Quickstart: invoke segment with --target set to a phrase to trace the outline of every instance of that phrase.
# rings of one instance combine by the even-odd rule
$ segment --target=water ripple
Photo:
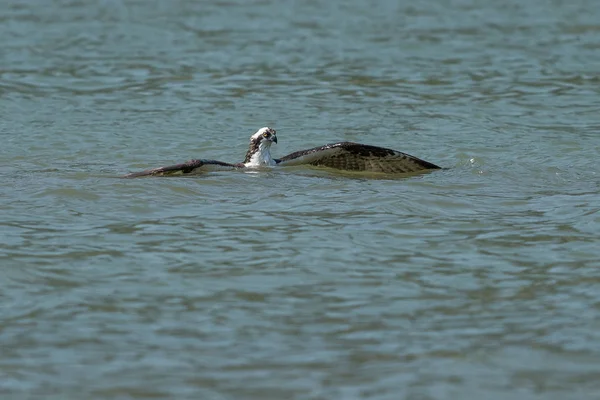
[[[61,1],[51,6],[33,0],[8,4],[0,17],[0,33],[6,42],[0,51],[0,134],[0,245],[2,316],[0,330],[0,392],[11,397],[45,396],[99,398],[377,398],[592,398],[598,391],[598,234],[600,230],[598,143],[598,8],[591,2],[462,2],[439,0],[413,4],[309,1],[276,3],[270,0],[205,2]],[[399,149],[448,168],[421,176],[380,179],[299,167],[255,173],[210,173],[185,179],[117,179],[126,172],[196,158],[213,158],[233,162],[242,160],[250,133],[266,124],[279,130],[275,155],[345,139]]]

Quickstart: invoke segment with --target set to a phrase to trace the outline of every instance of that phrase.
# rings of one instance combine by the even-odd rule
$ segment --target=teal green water
[[[3,1],[0,16],[0,212],[0,387],[1,399],[417,399],[592,399],[600,392],[600,79],[600,8],[592,0],[515,2],[432,0],[423,2],[303,1],[54,1]],[[186,178],[117,179],[127,172],[198,158],[242,162],[250,134],[266,124],[279,131],[274,156],[343,139],[397,149],[449,168],[406,179],[371,179],[296,168],[253,172],[217,172]]]

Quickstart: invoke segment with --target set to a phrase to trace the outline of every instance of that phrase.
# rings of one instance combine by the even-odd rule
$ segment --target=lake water
[[[284,1],[17,0],[2,2],[0,17],[0,356],[0,396],[4,399],[461,399],[593,399],[600,391],[600,8],[594,0],[480,1],[473,0],[385,1]],[[296,167],[257,172],[216,172],[185,178],[118,179],[127,172],[200,158],[242,162],[250,135],[265,124],[279,131],[274,156],[343,139],[397,149],[448,168],[409,178],[375,179]]]

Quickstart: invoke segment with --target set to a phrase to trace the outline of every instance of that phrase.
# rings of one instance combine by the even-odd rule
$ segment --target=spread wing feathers
[[[133,178],[147,176],[159,176],[180,175],[189,174],[193,172],[199,172],[198,169],[207,170],[212,169],[209,167],[221,167],[236,168],[243,167],[243,164],[232,164],[214,160],[193,159],[184,163],[150,169],[139,172],[135,172],[124,176],[124,178]]]
[[[275,160],[280,166],[306,165],[323,166],[342,170],[393,173],[407,173],[433,169],[440,169],[441,167],[405,153],[385,148],[349,142],[339,142],[292,153],[280,159]]]

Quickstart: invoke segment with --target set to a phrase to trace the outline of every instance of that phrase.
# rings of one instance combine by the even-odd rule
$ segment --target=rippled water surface
[[[436,0],[422,1],[274,1],[26,0],[1,2],[0,25],[0,347],[0,394],[2,398],[111,399],[139,398],[204,399],[593,399],[600,393],[600,81],[600,8],[594,0],[515,1]],[[185,178],[118,179],[127,172],[198,158],[242,161],[250,135],[265,124],[278,130],[274,156],[343,139],[398,149],[448,168],[414,177],[380,179],[299,168],[255,172],[216,172]]]

